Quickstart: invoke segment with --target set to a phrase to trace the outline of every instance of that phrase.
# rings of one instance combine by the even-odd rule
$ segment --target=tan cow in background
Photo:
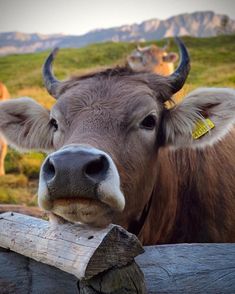
[[[160,48],[155,45],[152,45],[142,48],[138,46],[129,56],[128,55],[127,62],[128,66],[133,70],[137,72],[144,71],[156,73],[164,76],[168,76],[174,72],[174,64],[178,59],[178,54],[173,52],[168,53],[167,50],[168,45],[163,47],[164,48]]]
[[[4,164],[4,160],[7,153],[7,145],[6,141],[2,135],[0,135],[0,176],[4,175],[5,173]],[[10,96],[6,86],[2,83],[0,81],[0,101],[2,101],[8,99]]]

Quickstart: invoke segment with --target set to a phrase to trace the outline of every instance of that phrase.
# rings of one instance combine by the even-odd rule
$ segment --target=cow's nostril
[[[45,163],[44,162],[43,171],[45,180],[48,182],[54,178],[55,174],[55,168],[53,163],[49,157]]]
[[[105,179],[107,171],[109,167],[109,163],[107,158],[105,156],[101,155],[100,157],[95,159],[90,162],[85,166],[84,171],[85,175],[95,180],[100,180],[98,181]]]

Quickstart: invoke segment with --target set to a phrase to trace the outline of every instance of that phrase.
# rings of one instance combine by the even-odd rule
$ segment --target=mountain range
[[[56,34],[52,35],[33,34],[29,34],[18,32],[12,32],[0,33],[0,55],[5,55],[19,53],[28,53],[32,52],[43,51],[57,46],[61,48],[69,48],[67,47],[77,48],[85,46],[92,43],[97,43],[110,41],[115,42],[138,42],[152,40],[156,40],[168,37],[177,36],[188,35],[196,37],[208,37],[218,35],[218,34],[235,33],[235,20],[230,19],[228,16],[214,13],[213,11],[201,11],[203,12],[186,13],[171,17],[165,20],[153,19],[145,21],[139,24],[124,25],[119,27],[115,27],[106,29],[100,29],[94,30],[80,36]]]

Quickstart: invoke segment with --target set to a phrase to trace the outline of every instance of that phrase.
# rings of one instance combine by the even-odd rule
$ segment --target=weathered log
[[[201,294],[207,293],[212,294],[218,293],[223,294],[235,294],[235,244],[178,244],[176,245],[162,245],[145,247],[145,253],[137,257],[136,261],[139,265],[144,273],[148,294],[167,293],[176,294],[180,293]],[[4,250],[2,253],[0,247],[0,289],[8,289],[8,291],[0,292],[2,294],[7,294],[11,293],[24,294],[26,293],[37,294],[41,293],[48,294],[58,293],[56,294],[90,293],[84,292],[82,287],[78,293],[77,284],[78,280],[73,276],[59,270],[10,251]],[[125,279],[132,279],[127,274]],[[89,292],[93,294],[98,292]]]
[[[80,293],[137,293],[146,293],[143,275],[134,262],[134,257],[143,252],[143,249],[138,239],[133,235],[129,233],[119,226],[111,225],[104,229],[92,228],[79,224],[66,224],[54,226],[50,225],[47,221],[15,213],[5,213],[0,215],[0,247],[6,248],[33,259],[58,268],[68,273],[72,274],[80,280]],[[134,277],[127,282],[126,275]],[[100,292],[100,288],[105,288],[108,292]]]
[[[147,293],[151,294],[162,293],[180,293],[201,294],[208,293],[213,294],[218,293],[231,294],[235,294],[235,244],[214,244],[184,244],[164,245],[144,247],[145,251],[143,255],[136,257],[136,262],[140,267],[144,274],[147,288]]]
[[[30,207],[23,205],[5,204],[0,204],[0,214],[6,212],[14,212],[24,214],[31,216],[33,216],[38,218],[42,218],[46,216],[46,213],[43,211],[38,207]]]
[[[235,294],[235,244],[178,244],[176,245],[162,245],[145,247],[145,253],[135,258],[136,262],[144,273],[148,294],[167,293],[188,293],[192,294],[201,293],[218,293]],[[0,289],[7,289],[10,291],[1,293],[27,293],[24,289],[28,289],[28,293],[37,294],[42,293],[46,294],[55,293],[80,293],[84,294],[95,293],[123,293],[144,293],[143,281],[137,284],[136,280],[141,279],[142,275],[135,263],[131,262],[123,266],[110,268],[109,270],[102,272],[87,280],[78,280],[74,276],[61,271],[54,267],[46,265],[10,251],[1,252],[0,248]],[[0,241],[1,243],[3,229],[7,229],[1,226],[1,219],[0,222]],[[105,251],[101,255],[103,260],[107,259]],[[52,239],[53,235],[47,234],[45,239]],[[61,238],[57,230],[56,240]],[[11,239],[17,241],[17,234],[15,237],[11,236]],[[140,290],[132,289],[138,286]],[[42,234],[39,227],[37,232]],[[39,220],[41,225],[45,222]],[[76,288],[78,283],[79,290]],[[76,234],[75,231],[70,234]],[[55,255],[59,253],[55,251]]]
[[[79,293],[77,286],[78,281],[76,277],[72,275],[60,270],[56,268],[33,260],[17,253],[0,248],[0,294],[29,294],[27,293],[35,294],[75,294]]]

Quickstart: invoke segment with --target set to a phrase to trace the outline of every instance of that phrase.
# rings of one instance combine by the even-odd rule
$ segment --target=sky
[[[140,0],[48,0],[0,0],[0,10],[1,14],[0,21],[0,32],[5,32],[16,31],[28,33],[35,33],[48,34],[59,33],[77,35],[83,34],[91,30],[102,28],[106,28],[118,26],[126,24],[138,23],[153,18],[164,19],[183,13],[190,13],[196,11],[212,10],[220,14],[226,14],[235,20],[235,0]]]

